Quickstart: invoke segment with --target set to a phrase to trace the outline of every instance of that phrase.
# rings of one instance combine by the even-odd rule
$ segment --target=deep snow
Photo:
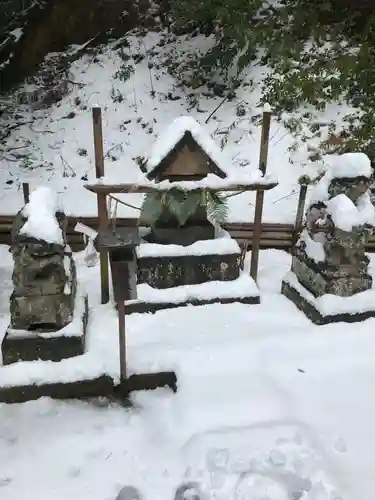
[[[172,500],[175,489],[182,480],[198,481],[211,498],[245,500],[373,500],[375,460],[375,404],[372,392],[375,379],[373,319],[355,325],[339,324],[320,327],[312,325],[296,307],[279,293],[281,281],[290,269],[290,255],[271,249],[260,253],[259,285],[262,299],[261,305],[214,305],[161,311],[153,315],[133,315],[127,318],[128,373],[175,368],[180,389],[176,395],[164,390],[133,394],[134,408],[127,410],[101,401],[83,402],[57,402],[46,399],[15,405],[0,404],[0,500],[16,500],[34,496],[40,500],[112,500],[125,484],[137,486],[148,500]],[[24,125],[7,140],[8,151],[0,157],[0,182],[3,187],[0,203],[0,213],[15,214],[22,206],[21,182],[29,181],[32,189],[42,184],[57,191],[67,214],[96,215],[96,197],[81,187],[94,174],[91,106],[102,106],[106,175],[127,182],[140,178],[136,157],[150,153],[156,136],[178,116],[192,115],[202,125],[221,100],[205,97],[198,88],[199,107],[191,107],[191,99],[176,85],[177,79],[167,71],[166,59],[202,49],[202,39],[181,37],[158,46],[161,34],[150,33],[144,38],[128,37],[132,52],[147,54],[144,60],[134,66],[135,72],[125,83],[113,77],[122,61],[110,45],[95,61],[86,55],[72,65],[72,81],[80,82],[60,104],[47,111],[35,111],[36,123]],[[80,285],[89,292],[90,311],[88,351],[84,356],[55,364],[39,362],[0,367],[0,384],[23,381],[64,380],[107,373],[115,377],[119,374],[116,315],[111,304],[100,306],[99,267],[91,244],[90,255],[76,254]],[[282,124],[272,119],[268,171],[281,181],[278,187],[265,195],[264,221],[272,222],[294,222],[298,193],[297,179],[303,173],[316,173],[322,165],[310,165],[307,149],[323,138],[332,120],[338,124],[349,110],[345,105],[329,105],[324,114],[305,107],[291,116],[297,119],[308,110],[322,125],[322,137],[297,141]],[[256,85],[239,89],[235,101],[226,101],[204,126],[218,144],[225,145],[223,153],[233,176],[257,172],[261,127],[251,119],[259,113],[260,84],[267,69],[255,67],[247,75]],[[0,247],[0,332],[5,332],[9,320],[8,303],[11,284],[12,260],[7,248]],[[252,222],[255,194],[246,193],[230,198],[230,220]],[[120,206],[118,215],[138,217],[138,210]],[[122,196],[128,203],[139,206],[142,197],[134,194]],[[13,155],[21,151],[30,155],[24,163]],[[115,102],[111,95],[124,97],[122,102]],[[22,110],[26,122],[32,111]],[[238,116],[238,107],[245,109],[245,116]],[[150,75],[156,94],[151,96]]]
[[[83,500],[113,500],[122,485],[131,484],[141,489],[147,499],[173,499],[174,488],[184,479],[200,480],[215,498],[250,498],[254,500],[284,500],[291,491],[311,484],[310,491],[302,500],[373,500],[375,455],[375,406],[372,390],[375,378],[373,320],[354,325],[339,324],[321,327],[314,326],[279,292],[281,279],[289,269],[290,257],[281,251],[268,250],[260,253],[259,283],[262,293],[262,305],[215,305],[158,312],[154,315],[132,315],[127,320],[128,358],[132,369],[147,369],[151,366],[174,366],[178,373],[179,391],[174,395],[165,390],[133,395],[136,406],[133,410],[84,402],[56,402],[45,399],[18,405],[0,405],[0,496],[2,500],[26,498],[31,494],[41,500],[75,498]],[[99,306],[99,266],[88,268],[83,265],[84,253],[77,255],[81,283],[89,289],[92,312],[90,327],[96,331],[96,341],[101,343],[103,365],[118,374],[116,321],[108,306]],[[11,258],[1,246],[2,269],[1,331],[5,331],[8,322],[7,299],[11,277]],[[239,496],[230,496],[237,483]]]

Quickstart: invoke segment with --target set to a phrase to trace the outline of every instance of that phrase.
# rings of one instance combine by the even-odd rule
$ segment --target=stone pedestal
[[[88,303],[87,296],[77,295],[74,308],[74,315],[67,326],[59,330],[50,330],[46,329],[46,324],[41,324],[38,330],[38,325],[34,324],[34,329],[30,330],[18,329],[14,327],[14,323],[9,326],[1,346],[3,360],[3,364],[6,365],[20,361],[32,361],[37,360],[60,361],[66,358],[82,355],[85,350],[85,341],[88,318]],[[22,299],[17,298],[17,307],[22,307]],[[63,303],[61,306],[61,311],[67,311]],[[36,303],[39,309],[39,296]],[[65,300],[69,300],[68,296]]]
[[[142,257],[137,260],[137,278],[138,283],[146,283],[154,288],[163,289],[185,285],[192,285],[204,283],[210,281],[228,281],[237,279],[239,276],[239,268],[240,252],[236,253],[223,255],[188,255],[178,256]]]
[[[137,247],[137,291],[133,300],[125,300],[125,309],[127,314],[153,312],[164,309],[180,307],[191,305],[202,305],[218,303],[227,304],[237,302],[248,304],[260,304],[260,295],[258,287],[247,271],[240,271],[241,250],[237,242],[231,238],[220,237],[215,239],[196,241],[190,246],[164,245],[143,243]]]
[[[316,325],[324,325],[332,323],[344,322],[349,323],[361,322],[369,318],[375,317],[375,291],[371,289],[349,297],[343,297],[326,294],[319,297],[314,297],[307,288],[302,285],[297,277],[293,272],[289,272],[282,282],[281,293],[295,304],[297,308],[301,311]]]
[[[325,294],[332,294],[338,296],[347,297],[372,288],[372,277],[364,270],[360,270],[350,265],[331,265],[324,262],[317,262],[307,256],[304,250],[297,247],[292,258],[292,270],[298,277],[299,282],[315,297],[319,297]]]
[[[26,328],[29,331],[35,331],[39,330],[48,331],[56,331],[56,325],[67,325],[73,320],[74,302],[74,297],[61,293],[53,295],[31,296],[17,296],[13,293],[10,298],[10,302],[11,320],[12,328],[17,330]]]

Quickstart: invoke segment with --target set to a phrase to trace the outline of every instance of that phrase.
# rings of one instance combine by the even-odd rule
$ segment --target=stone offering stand
[[[109,302],[109,264],[111,268],[114,304],[118,310],[119,383],[106,373],[98,373],[91,378],[84,376],[79,380],[55,381],[56,377],[31,384],[22,384],[23,377],[17,372],[18,364],[26,382],[28,369],[33,372],[33,362],[51,361],[57,365],[70,357],[78,361],[86,351],[85,338],[89,333],[89,311],[87,297],[82,297],[71,252],[66,243],[65,224],[66,219],[63,213],[47,204],[49,223],[58,227],[61,240],[51,242],[30,230],[36,223],[30,215],[34,198],[39,195],[36,190],[15,219],[12,251],[15,264],[13,276],[14,291],[11,298],[11,324],[2,343],[3,371],[11,364],[17,383],[0,385],[0,401],[17,402],[47,396],[58,398],[115,397],[127,403],[129,392],[167,386],[177,391],[177,377],[173,371],[128,375],[126,348],[125,317],[132,313],[156,312],[161,309],[203,304],[240,302],[257,305],[261,298],[256,283],[263,200],[264,193],[278,184],[266,176],[267,152],[271,111],[264,111],[260,163],[260,167],[253,177],[237,179],[231,177],[220,150],[200,125],[191,118],[181,118],[173,123],[164,136],[160,137],[147,161],[141,167],[146,171],[143,180],[132,184],[111,184],[105,182],[100,108],[93,108],[95,158],[97,181],[84,187],[97,194],[99,227],[95,244],[100,256],[102,303]],[[220,217],[225,211],[225,200],[221,193],[239,193],[245,191],[257,191],[251,272],[244,271],[243,260],[247,248],[241,250],[237,242],[220,228]],[[107,209],[108,196],[121,193],[145,193],[145,201],[141,210],[141,219],[148,228],[116,228],[115,220],[109,221]]]

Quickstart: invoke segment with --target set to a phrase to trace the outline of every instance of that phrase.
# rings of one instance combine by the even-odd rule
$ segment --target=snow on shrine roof
[[[149,155],[147,155],[145,164],[148,173],[153,172],[163,160],[178,144],[182,139],[186,132],[190,132],[192,136],[197,143],[204,151],[214,164],[228,176],[228,167],[227,162],[221,150],[214,140],[204,128],[194,119],[188,116],[181,116],[173,121],[160,135],[154,144]]]
[[[63,244],[63,237],[62,232],[55,215],[57,212],[61,211],[58,201],[57,195],[48,187],[41,186],[35,190],[30,194],[30,199],[24,208],[22,213],[27,219],[20,231],[20,234],[24,234],[33,238],[51,243]]]

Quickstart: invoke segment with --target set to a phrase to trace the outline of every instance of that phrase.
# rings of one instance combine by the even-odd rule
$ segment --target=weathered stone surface
[[[371,203],[369,193],[370,178],[361,175],[352,178],[340,177],[326,173],[320,181],[316,191],[319,196],[313,197],[315,201],[308,207],[306,218],[306,226],[292,252],[292,269],[301,285],[315,297],[320,297],[326,294],[331,294],[342,297],[349,297],[372,288],[373,280],[368,271],[369,260],[365,253],[365,246],[373,230],[374,216],[374,208]],[[323,324],[336,321],[361,321],[364,315],[353,315],[358,318],[341,319],[344,315],[340,315],[327,319],[322,318],[319,312],[308,302],[288,283],[283,283],[282,293],[295,302],[300,309],[317,324]],[[344,220],[347,213],[350,220]],[[371,317],[373,313],[368,313],[366,317]],[[347,172],[351,170],[344,168]]]
[[[301,311],[316,325],[323,325],[341,322],[352,323],[361,322],[367,319],[375,317],[375,306],[373,311],[368,311],[361,313],[353,314],[349,313],[345,313],[326,315],[323,316],[317,308],[310,302],[303,297],[296,288],[294,288],[288,281],[282,281],[281,293],[295,304],[297,308]]]
[[[63,293],[48,295],[38,295],[18,296],[13,293],[10,298],[11,326],[15,329],[24,329],[32,331],[55,331],[68,325],[73,320],[74,304],[74,297]],[[59,324],[62,327],[58,328]]]
[[[349,296],[372,288],[372,277],[367,273],[367,269],[361,273],[356,272],[351,274],[346,266],[330,265],[323,263],[318,263],[308,257],[304,250],[297,247],[292,258],[292,270],[297,276],[300,283],[316,297],[326,294],[332,294],[340,296]]]
[[[149,234],[144,237],[144,240],[149,243],[168,244],[172,244],[184,246],[188,246],[191,245],[197,241],[212,239],[215,237],[215,230],[211,223],[204,225],[189,225],[177,228],[157,227],[152,228]]]
[[[16,216],[12,230],[12,236],[13,242],[10,248],[14,260],[13,281],[13,292],[10,299],[10,305],[11,327],[15,329],[35,331],[53,331],[62,329],[73,320],[76,292],[76,269],[71,250],[66,244],[66,235],[67,217],[62,213],[58,212],[49,214],[47,205],[55,200],[49,191],[43,191],[36,194],[36,198],[31,201],[34,210],[41,210],[44,217],[56,218],[54,222],[57,231],[61,230],[61,236],[56,240],[44,241],[21,231],[27,221],[27,211],[21,210]],[[35,207],[35,200],[39,203],[45,201],[46,207]]]
[[[239,267],[240,253],[225,255],[206,255],[196,256],[192,255],[184,256],[162,257],[142,257],[137,260],[138,267],[137,272],[138,283],[147,283],[152,287],[161,289],[174,287],[184,285],[204,283],[210,281],[225,281],[234,280],[239,277]]]
[[[43,335],[37,328],[37,323],[32,323],[34,331],[17,330],[13,326],[9,327],[2,343],[2,348],[3,364],[5,365],[21,361],[31,361],[39,359],[43,360],[56,361],[84,354],[88,319],[88,300],[87,296],[77,296],[76,301],[79,301],[75,308],[75,318],[70,328],[74,327],[74,332],[54,331],[45,335],[48,323],[42,323],[42,329]],[[71,308],[62,305],[61,310],[65,312],[70,311]],[[69,296],[61,296],[62,301],[69,299]],[[22,307],[22,302],[17,303],[17,307]],[[58,302],[53,302],[52,307],[55,307]],[[69,318],[70,323],[74,318]]]

